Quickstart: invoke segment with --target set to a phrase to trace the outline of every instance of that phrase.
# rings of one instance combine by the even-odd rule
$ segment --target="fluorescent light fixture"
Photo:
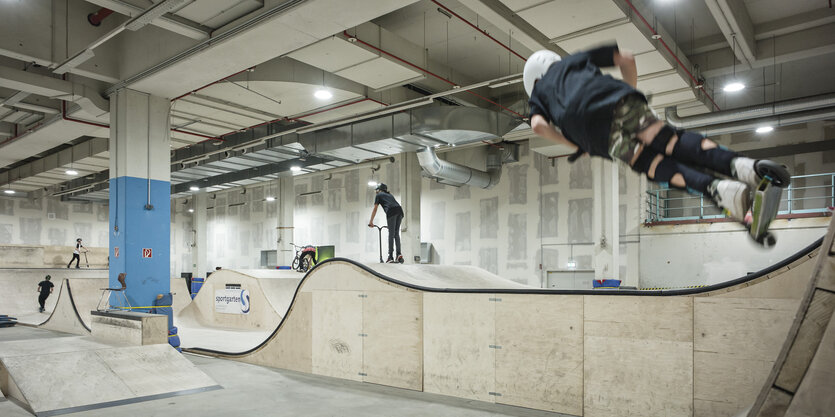
[[[73,176],[78,175],[78,172],[76,170],[70,169],[65,171],[66,174],[69,175]]]
[[[757,133],[762,134],[771,132],[775,129],[771,126],[761,126],[763,127],[759,127],[755,130],[756,132]]]
[[[264,199],[268,202],[272,202],[275,201],[275,197],[269,196]]]
[[[368,186],[371,187],[375,187],[379,184],[377,182],[373,180],[369,180],[368,182]]]
[[[10,195],[15,194],[15,191],[10,189],[6,189],[8,190],[4,190],[4,194],[5,193]]]
[[[189,189],[191,191],[198,191],[201,189],[197,186],[190,186]]]
[[[329,99],[333,97],[333,95],[330,91],[322,89],[323,90],[317,90],[314,94],[314,96],[318,99],[325,100]]]
[[[742,83],[738,82],[732,82],[730,83],[725,85],[723,89],[723,91],[728,92],[735,92],[743,90],[746,86]]]
[[[572,268],[570,269],[576,268],[576,262],[572,259],[571,259],[567,262],[566,267],[568,268]]]
[[[194,211],[194,209],[193,208],[189,208],[188,211],[189,213],[193,213]]]
[[[301,167],[296,165],[292,166],[291,165],[290,170],[293,172],[297,172],[301,171]]]

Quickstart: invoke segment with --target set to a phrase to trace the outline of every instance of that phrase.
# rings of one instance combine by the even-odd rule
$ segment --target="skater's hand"
[[[373,223],[374,222],[369,222],[368,226],[369,228],[373,228],[375,227]]]

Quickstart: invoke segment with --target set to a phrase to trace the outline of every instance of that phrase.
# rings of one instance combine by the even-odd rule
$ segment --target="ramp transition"
[[[498,286],[501,279],[476,268],[437,266],[368,266],[344,259],[331,259],[316,266],[299,284],[287,314],[265,342],[252,349],[235,353],[194,347],[190,351],[262,365],[465,398],[578,415],[690,415],[733,416],[751,405],[766,382],[799,309],[814,277],[832,273],[831,260],[827,271],[814,266],[823,238],[793,256],[763,271],[716,285],[693,289],[645,291],[568,291]],[[832,360],[821,359],[819,368],[832,372]],[[825,247],[830,249],[834,227],[830,225]]]

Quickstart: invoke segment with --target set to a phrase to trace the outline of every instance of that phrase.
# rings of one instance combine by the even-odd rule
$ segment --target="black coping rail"
[[[347,263],[362,269],[378,278],[407,288],[436,293],[477,293],[500,294],[541,294],[566,295],[646,296],[675,296],[692,295],[714,291],[734,286],[757,279],[785,267],[798,260],[808,255],[821,246],[824,236],[780,262],[774,264],[760,270],[735,279],[711,285],[697,288],[662,290],[554,290],[533,288],[529,289],[511,289],[489,288],[467,289],[426,287],[405,282],[389,277],[374,270],[366,265],[350,259],[337,257],[324,260],[311,268],[299,283],[287,312],[276,327],[266,339],[253,348],[240,352],[227,352],[205,348],[196,347],[192,348],[182,348],[186,352],[213,356],[234,357],[246,356],[258,350],[271,341],[282,327],[292,308],[300,289],[305,281],[310,277],[311,273],[323,265],[335,262]]]

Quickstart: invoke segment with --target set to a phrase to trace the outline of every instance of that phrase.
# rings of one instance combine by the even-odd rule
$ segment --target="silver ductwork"
[[[710,113],[688,117],[679,117],[675,107],[666,107],[665,114],[667,122],[676,127],[684,129],[691,129],[722,124],[727,124],[758,119],[760,124],[766,124],[772,119],[776,122],[781,119],[774,117],[791,113],[804,112],[819,109],[835,110],[835,93],[830,93],[810,97],[788,100],[767,104],[758,105],[737,109]],[[805,120],[792,117],[793,123],[799,123],[820,119],[811,119]],[[814,113],[809,112],[809,116],[820,115],[820,112]]]
[[[446,161],[439,158],[432,147],[425,148],[417,152],[418,161],[426,174],[444,184],[457,185],[467,185],[486,189],[490,189],[500,182],[501,174],[501,170],[502,156],[499,149],[491,146],[488,150],[487,159],[487,171],[483,171]]]

